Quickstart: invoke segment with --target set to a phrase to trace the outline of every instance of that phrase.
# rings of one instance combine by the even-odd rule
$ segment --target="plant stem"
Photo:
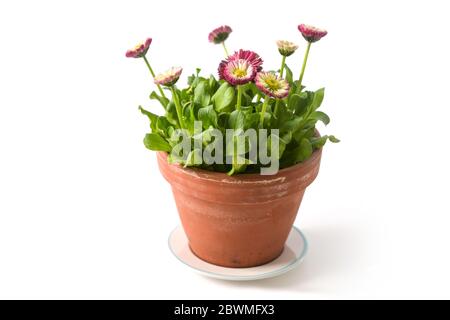
[[[283,77],[283,75],[285,64],[286,56],[284,56],[283,55],[282,60],[280,71],[280,77]]]
[[[172,98],[173,98],[176,109],[178,119],[180,127],[183,129],[185,128],[184,124],[182,111],[182,107],[178,98],[178,96],[173,85],[170,87],[172,94]]]
[[[229,54],[225,44],[225,41],[222,42],[223,50],[224,48],[226,59],[229,55]]]
[[[279,99],[276,99],[275,105],[274,114],[276,117],[277,119],[278,117],[279,101],[280,101]]]
[[[241,85],[237,85],[237,103],[236,108],[237,110],[241,110],[241,106],[242,92],[242,87]]]
[[[265,113],[270,99],[266,94],[264,101],[261,112],[260,121],[260,127],[262,128],[264,123]]]
[[[299,79],[299,89],[297,90],[301,91],[301,87],[304,74],[307,61],[310,49],[312,43],[310,42],[308,42],[307,48],[305,53],[302,67]]]
[[[154,80],[155,77],[155,74],[147,58],[145,57],[147,56],[143,56],[143,58]],[[166,97],[160,85],[158,84],[156,84],[162,97],[166,98]]]

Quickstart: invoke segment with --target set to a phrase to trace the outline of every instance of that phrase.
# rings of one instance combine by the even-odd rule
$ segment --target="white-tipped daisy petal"
[[[286,80],[279,77],[273,72],[260,72],[256,75],[255,82],[256,86],[265,94],[269,96],[274,98],[281,99],[285,98],[289,93],[290,88],[289,84]]]
[[[286,56],[286,57],[291,55],[298,49],[298,45],[297,45],[294,43],[287,41],[283,40],[279,40],[275,43],[277,43],[278,49],[281,55]]]
[[[174,85],[178,80],[181,74],[183,69],[180,67],[172,67],[172,68],[163,73],[157,75],[154,79],[154,83],[158,85],[161,85],[169,87]]]

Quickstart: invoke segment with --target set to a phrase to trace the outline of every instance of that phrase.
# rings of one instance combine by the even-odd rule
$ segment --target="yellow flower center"
[[[239,78],[245,77],[247,75],[247,71],[244,69],[237,68],[233,71],[233,75]]]
[[[276,90],[280,89],[280,84],[278,80],[273,78],[268,78],[270,79],[266,79],[266,81],[265,81],[268,87],[272,90]]]

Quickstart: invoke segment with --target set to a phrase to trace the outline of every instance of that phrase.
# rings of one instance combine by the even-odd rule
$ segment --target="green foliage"
[[[169,143],[161,136],[159,134],[153,133],[148,133],[144,138],[144,143],[145,147],[151,150],[156,151],[164,151],[168,152],[171,151],[171,147]]]
[[[226,82],[223,82],[220,86],[218,90],[216,91],[212,97],[212,101],[214,102],[214,106],[217,112],[224,112],[231,111],[234,105],[235,95],[235,89]]]
[[[224,136],[227,129],[244,130],[250,129],[261,130],[261,113],[264,97],[252,82],[242,86],[242,105],[241,110],[236,110],[237,92],[236,88],[222,80],[218,80],[213,76],[206,78],[200,76],[200,68],[194,74],[188,77],[188,87],[181,90],[174,88],[182,109],[182,116],[185,130],[183,134],[193,141],[200,136],[203,145],[216,143],[213,132],[219,130]],[[269,138],[267,142],[269,146],[276,142],[279,147],[278,152],[281,167],[287,167],[306,160],[310,157],[314,151],[323,147],[327,141],[335,143],[340,141],[332,135],[317,136],[316,123],[320,122],[327,126],[330,122],[329,116],[323,112],[318,110],[323,102],[325,90],[307,91],[293,78],[291,69],[285,65],[285,77],[291,88],[289,96],[277,102],[272,98],[267,105],[267,109],[262,120],[263,129],[268,129]],[[179,137],[174,136],[175,129],[181,129],[174,99],[169,100],[152,91],[150,98],[160,103],[164,107],[164,116],[159,116],[140,107],[139,109],[150,121],[151,132],[144,137],[144,145],[150,150],[170,152],[179,141]],[[263,165],[258,158],[255,163],[249,156],[250,151],[257,147],[246,143],[245,150],[233,153],[233,164],[218,164],[208,165],[201,162],[203,152],[193,143],[188,153],[181,156],[170,155],[168,160],[180,162],[185,166],[194,166],[209,170],[225,172],[232,174],[247,172],[255,172]],[[225,142],[220,146],[223,158],[232,156],[227,151],[236,148],[238,136],[233,136],[230,141]],[[195,132],[194,121],[202,121],[202,133]],[[271,134],[270,129],[279,129],[279,135]]]

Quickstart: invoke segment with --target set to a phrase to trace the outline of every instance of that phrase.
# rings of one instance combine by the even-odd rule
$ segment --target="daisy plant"
[[[319,41],[321,38],[327,35],[327,31],[313,26],[304,24],[299,24],[298,29],[301,33],[304,38],[307,42],[308,43],[306,49],[300,74],[299,81],[299,85],[301,86],[304,74],[307,61],[312,43]]]
[[[225,25],[219,27],[215,29],[209,33],[208,38],[209,42],[216,44],[221,44],[224,50],[226,58],[227,57],[229,56],[228,50],[225,44],[225,42],[229,36],[229,35],[232,31],[231,27]]]
[[[179,67],[173,67],[163,73],[155,74],[146,56],[153,39],[148,39],[134,48],[126,52],[126,56],[132,58],[142,58],[146,63],[158,91],[150,92],[150,100],[160,102],[164,112],[160,115],[155,112],[139,107],[141,112],[150,119],[150,132],[144,137],[144,144],[150,150],[167,152],[169,161],[189,167],[196,167],[207,170],[226,172],[230,175],[241,173],[257,172],[266,166],[260,145],[244,139],[244,146],[240,151],[236,146],[241,134],[250,130],[267,133],[267,145],[276,146],[275,154],[282,169],[307,160],[315,150],[322,148],[327,141],[338,142],[338,139],[330,135],[319,135],[316,126],[319,121],[327,126],[331,119],[323,112],[318,110],[324,98],[324,88],[313,91],[307,90],[302,84],[311,44],[318,41],[327,34],[325,30],[302,24],[297,27],[306,42],[306,49],[303,62],[299,67],[300,75],[299,79],[294,79],[292,71],[287,62],[300,46],[292,42],[281,39],[275,43],[281,58],[281,67],[277,70],[263,68],[263,59],[255,51],[240,49],[229,55],[225,42],[233,30],[228,26],[222,26],[210,32],[208,38],[211,43],[223,45],[225,57],[218,65],[218,76],[203,76],[200,69],[196,69],[194,73],[187,77],[187,86],[178,86],[183,69]],[[175,150],[179,147],[180,138],[186,138],[192,142],[187,150]],[[202,161],[207,150],[217,160],[224,160],[214,162]],[[234,133],[231,138],[224,141],[218,138],[221,133],[224,137],[232,129]],[[258,134],[257,143],[262,138]]]
[[[152,68],[146,55],[152,42],[152,38],[148,38],[143,42],[139,43],[132,49],[126,51],[126,57],[131,58],[142,58],[144,61],[152,77],[155,78],[155,74]],[[162,97],[166,98],[164,93],[159,84],[157,84],[157,87]]]
[[[260,115],[260,127],[263,127],[265,116],[266,110],[270,100],[270,98],[274,98],[278,101],[287,97],[289,93],[289,83],[285,80],[278,76],[273,72],[259,72],[255,79],[255,84],[259,90],[260,90],[266,95],[264,101]],[[280,74],[282,73],[280,70]]]

